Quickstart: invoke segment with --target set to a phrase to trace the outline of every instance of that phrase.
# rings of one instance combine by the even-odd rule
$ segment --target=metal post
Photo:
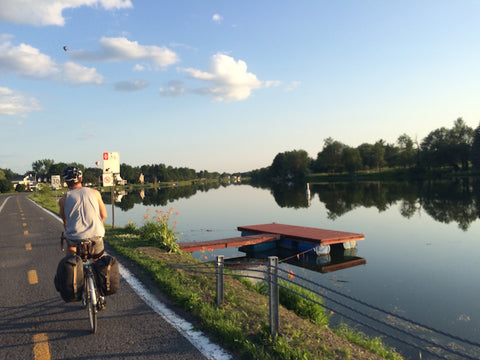
[[[223,304],[224,292],[223,272],[224,266],[224,256],[222,255],[218,255],[217,257],[216,272],[216,300],[217,306],[221,306]]]
[[[115,221],[114,204],[115,186],[115,182],[111,188],[111,196],[112,214],[112,228],[115,228]]]
[[[269,293],[269,314],[271,335],[274,340],[279,330],[279,299],[278,276],[278,257],[270,256],[268,259],[268,271]]]

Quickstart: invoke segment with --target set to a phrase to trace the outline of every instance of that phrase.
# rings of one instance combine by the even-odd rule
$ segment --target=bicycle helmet
[[[65,168],[62,173],[62,178],[67,182],[72,182],[77,183],[82,176],[82,172],[78,167],[70,166],[66,168]]]

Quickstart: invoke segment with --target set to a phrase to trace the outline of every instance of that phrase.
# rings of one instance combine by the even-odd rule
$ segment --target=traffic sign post
[[[51,178],[51,187],[55,189],[56,190],[60,189],[61,187],[60,175],[52,175]]]
[[[106,173],[116,174],[120,174],[120,168],[119,153],[117,152],[104,152],[103,155],[103,172]]]
[[[120,169],[119,152],[103,152],[103,186],[111,186],[111,193],[112,215],[112,228],[116,227],[115,226],[114,207],[115,189],[115,179],[116,175],[120,174]]]

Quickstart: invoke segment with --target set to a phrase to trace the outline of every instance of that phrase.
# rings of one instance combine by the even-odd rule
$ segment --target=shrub
[[[155,246],[170,252],[176,253],[180,251],[179,245],[177,243],[178,237],[174,231],[176,227],[176,220],[171,228],[169,221],[172,214],[178,215],[178,213],[173,213],[173,207],[167,212],[156,210],[158,215],[152,217],[150,213],[144,217],[145,223],[139,230],[139,234],[144,239],[153,242]]]

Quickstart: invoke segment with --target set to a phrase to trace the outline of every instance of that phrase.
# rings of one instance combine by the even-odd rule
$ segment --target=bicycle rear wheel
[[[93,280],[89,275],[87,282],[87,309],[89,318],[90,328],[92,333],[96,333],[97,329],[97,316],[96,299],[95,292],[94,294],[95,289],[93,285]]]

